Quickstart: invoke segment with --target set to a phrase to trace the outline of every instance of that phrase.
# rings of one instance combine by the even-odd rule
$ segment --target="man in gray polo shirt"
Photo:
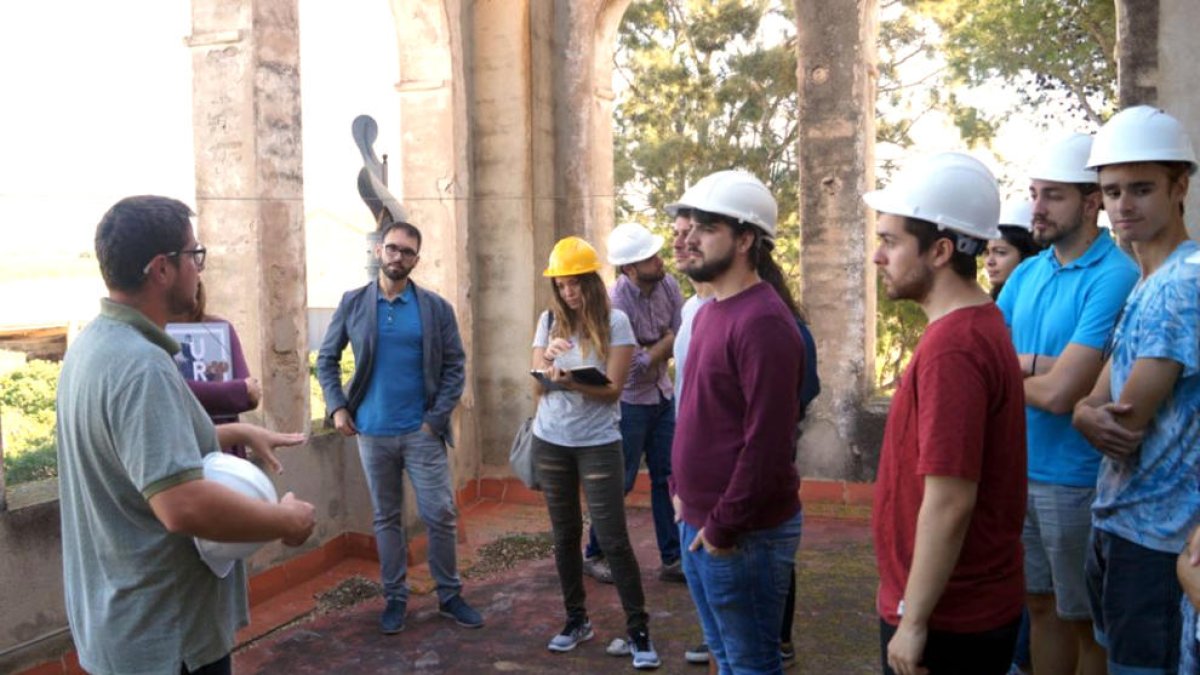
[[[271,448],[302,442],[302,435],[276,433],[248,424],[214,425],[188,388],[171,358],[180,348],[162,329],[169,317],[192,311],[206,251],[193,237],[189,208],[176,200],[147,196],[126,198],[112,207],[99,223],[95,239],[96,255],[110,296],[102,301],[101,312],[71,345],[64,362],[57,395],[57,434],[66,608],[81,667],[91,673],[229,673],[236,631],[248,622],[245,567],[239,562],[226,578],[218,578],[199,557],[192,537],[228,542],[281,541],[296,547],[308,538],[315,524],[313,506],[288,494],[277,504],[257,501],[203,477],[202,456],[225,446],[242,443],[277,471],[280,466]]]

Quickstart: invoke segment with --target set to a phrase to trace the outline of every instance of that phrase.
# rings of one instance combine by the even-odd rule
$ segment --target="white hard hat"
[[[1087,164],[1089,168],[1098,169],[1106,165],[1143,162],[1184,162],[1190,164],[1189,173],[1194,174],[1197,169],[1196,157],[1189,137],[1178,120],[1161,110],[1149,106],[1141,105],[1124,109],[1108,120],[1097,133]]]
[[[1097,173],[1094,169],[1088,168],[1088,160],[1093,144],[1093,136],[1081,133],[1074,133],[1053,143],[1040,154],[1028,171],[1028,177],[1032,180],[1040,180],[1064,183],[1097,183]]]
[[[219,451],[206,454],[203,461],[204,479],[216,482],[252,498],[272,503],[279,501],[276,491],[270,479],[259,468],[249,461]],[[237,560],[246,558],[258,551],[266,542],[217,542],[194,537],[195,545],[201,558],[217,577],[224,578],[229,574]]]
[[[619,266],[636,263],[650,258],[659,252],[664,244],[663,236],[653,234],[642,225],[630,222],[621,224],[614,228],[607,239],[608,261],[611,265]]]
[[[866,193],[862,198],[870,207],[882,213],[909,217],[934,223],[941,229],[946,229],[985,241],[999,238],[1000,197],[995,178],[982,162],[966,154],[955,152],[944,152],[914,162],[901,171],[886,188]],[[978,254],[981,249],[961,239],[958,245],[963,252]]]
[[[1004,203],[1000,213],[998,224],[1001,226],[1006,226],[1019,227],[1028,230],[1032,230],[1033,205],[1029,200],[1011,200]]]
[[[676,215],[680,209],[686,208],[699,210],[726,216],[734,220],[755,226],[766,235],[767,241],[773,242],[776,234],[777,214],[777,203],[771,193],[761,181],[748,172],[736,170],[726,170],[713,173],[703,178],[687,190],[677,203],[668,204],[665,208],[669,214]]]

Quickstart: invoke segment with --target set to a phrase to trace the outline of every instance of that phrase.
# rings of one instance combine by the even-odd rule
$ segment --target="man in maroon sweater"
[[[1001,675],[1008,671],[1017,634],[1024,590],[1021,537],[1026,501],[1026,440],[1022,373],[1002,315],[976,281],[976,258],[990,239],[998,237],[999,196],[994,177],[982,163],[962,153],[943,153],[904,170],[886,189],[865,194],[867,204],[878,211],[876,263],[889,298],[914,300],[924,310],[929,322],[894,395],[885,430],[873,505],[874,541],[880,576],[877,609],[881,617],[881,647],[884,673]]]
[[[793,442],[799,409],[798,397],[804,364],[804,350],[794,316],[763,276],[780,274],[772,256],[778,207],[765,185],[746,172],[722,171],[702,179],[667,210],[692,209],[693,226],[686,243],[690,257],[680,265],[692,280],[711,283],[716,298],[697,312],[687,358],[672,457],[672,493],[683,549],[683,567],[712,656],[721,671],[777,672],[781,669],[779,628],[802,525]]]

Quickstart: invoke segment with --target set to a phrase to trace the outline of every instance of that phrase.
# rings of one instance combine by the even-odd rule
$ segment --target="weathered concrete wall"
[[[210,310],[231,320],[237,327],[251,372],[263,382],[264,396],[261,409],[250,416],[272,428],[304,431],[309,423],[305,309],[305,277],[297,0],[196,0],[192,3],[193,97],[197,203],[199,220],[197,237],[210,251],[206,276]]]
[[[479,409],[484,412],[479,431],[481,464],[505,468],[509,446],[515,429],[532,410],[531,379],[527,373],[535,305],[533,163],[533,80],[530,4],[527,0],[479,0],[473,7],[472,107],[474,206],[471,213],[475,246],[475,277],[478,291],[475,297],[475,379]]]
[[[555,225],[556,238],[574,234],[587,239],[605,258],[605,240],[613,225],[611,62],[616,32],[621,17],[631,0],[556,0],[554,4],[554,69],[553,73],[557,180],[555,193],[560,199],[560,210]]]
[[[864,192],[874,188],[874,126],[877,0],[796,0],[800,131],[799,136],[802,299],[808,310],[820,358],[821,396],[816,400],[801,441],[799,459],[803,474],[812,477],[873,479],[878,453],[877,432],[880,426],[866,406],[872,390],[875,323],[875,273],[867,258],[873,242],[874,218],[860,198]]]
[[[413,277],[447,299],[455,308],[467,357],[467,379],[464,394],[454,419],[458,449],[450,454],[457,487],[479,474],[479,439],[476,397],[475,327],[473,298],[476,281],[472,266],[477,244],[472,240],[470,203],[473,196],[469,118],[470,91],[466,69],[470,59],[471,14],[460,0],[391,0],[399,44],[400,80],[395,86],[400,95],[401,155],[391,164],[401,175],[393,179],[412,221],[424,233],[421,261]]]
[[[56,499],[23,508],[0,512],[0,596],[3,600],[3,609],[0,613],[0,672],[11,672],[55,656],[69,645],[62,582],[62,547],[59,506]]]
[[[1195,84],[1200,81],[1200,64],[1195,57],[1195,30],[1200,24],[1200,3],[1195,0],[1159,0],[1159,22],[1157,46],[1158,82],[1158,105],[1180,119],[1190,134],[1194,147],[1200,150],[1200,89]],[[1200,239],[1200,186],[1193,175],[1186,207],[1190,235],[1195,239]]]
[[[0,513],[0,598],[4,598],[0,619],[0,672],[14,672],[57,656],[72,648],[67,628],[63,592],[60,513],[53,486],[49,486],[50,500]],[[272,478],[280,495],[290,491],[315,505],[317,526],[311,539],[301,548],[287,548],[276,542],[266,546],[248,561],[252,574],[313,549],[346,532],[372,533],[372,513],[368,490],[354,441],[332,433],[311,438],[305,445],[278,451],[286,473]],[[411,535],[421,529],[411,490],[407,490],[406,524]]]

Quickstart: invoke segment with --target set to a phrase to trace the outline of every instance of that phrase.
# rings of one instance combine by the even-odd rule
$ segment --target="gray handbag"
[[[515,436],[510,450],[509,461],[511,470],[522,482],[528,488],[534,490],[540,490],[535,468],[532,448],[533,434],[532,430],[533,418],[529,417],[522,423]]]
[[[533,434],[532,429],[533,417],[528,417],[521,425],[515,435],[510,449],[509,460],[511,470],[522,482],[528,489],[540,491],[541,487],[537,479],[532,448]],[[548,334],[553,325],[554,317],[553,312],[548,312],[546,323]]]

